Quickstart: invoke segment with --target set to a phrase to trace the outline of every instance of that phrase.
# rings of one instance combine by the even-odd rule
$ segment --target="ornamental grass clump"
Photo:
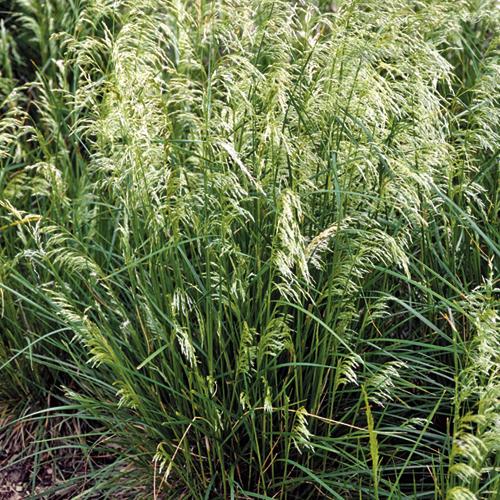
[[[8,13],[1,25],[0,118],[0,403],[10,416],[0,431],[5,438],[19,425],[77,419],[83,426],[65,438],[68,449],[77,449],[89,468],[50,491],[67,488],[76,499],[127,493],[133,498],[487,498],[498,490],[498,266],[499,262],[498,103],[498,10],[493,1],[348,0],[339,2],[130,0],[17,0],[0,2]],[[57,447],[43,436],[15,459],[51,460]]]

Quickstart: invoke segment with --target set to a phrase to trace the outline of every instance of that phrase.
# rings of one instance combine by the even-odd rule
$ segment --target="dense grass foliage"
[[[20,425],[78,419],[80,431],[67,439],[89,463],[90,477],[73,479],[73,499],[131,491],[136,498],[493,498],[500,486],[498,278],[499,262],[499,12],[492,0],[348,0],[341,2],[297,2],[281,0],[2,0],[0,65],[0,400],[5,416],[2,435],[12,435]],[[55,442],[42,436],[16,460],[49,453]],[[94,466],[94,449],[112,457],[105,466]]]

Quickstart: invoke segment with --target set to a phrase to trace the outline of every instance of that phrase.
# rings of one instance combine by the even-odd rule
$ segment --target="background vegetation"
[[[493,498],[500,488],[498,277],[499,261],[499,12],[492,0],[347,0],[342,2],[265,0],[5,0],[0,2],[0,398],[3,440],[14,439],[28,429],[32,438],[12,460],[33,460],[33,482],[42,463],[75,452],[88,468],[53,487],[66,498],[112,497],[116,492],[136,498]]]

